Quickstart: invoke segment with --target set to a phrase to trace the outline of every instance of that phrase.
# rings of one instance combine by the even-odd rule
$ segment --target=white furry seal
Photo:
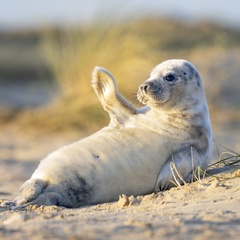
[[[210,157],[211,129],[209,115],[201,79],[198,72],[192,64],[184,60],[169,60],[160,64],[153,69],[149,78],[140,86],[137,94],[139,101],[148,106],[137,109],[119,94],[115,79],[107,70],[97,67],[93,70],[92,85],[101,103],[110,116],[111,120],[109,126],[102,129],[89,137],[57,150],[42,160],[40,164],[33,174],[30,180],[26,181],[21,188],[20,195],[14,200],[15,206],[25,206],[30,204],[45,205],[58,205],[68,207],[79,207],[84,205],[100,203],[116,200],[120,194],[134,195],[147,194],[152,192],[167,189],[173,186],[173,181],[191,181],[194,177],[195,171],[199,166],[203,171],[207,168]],[[175,167],[171,168],[173,162]],[[179,173],[182,179],[178,178]]]

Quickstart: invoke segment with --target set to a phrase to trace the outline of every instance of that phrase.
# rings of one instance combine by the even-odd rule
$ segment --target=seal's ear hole
[[[184,75],[188,75],[187,74],[184,70],[183,73]]]

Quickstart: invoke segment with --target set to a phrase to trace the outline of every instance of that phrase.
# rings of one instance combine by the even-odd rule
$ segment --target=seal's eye
[[[167,75],[164,79],[167,81],[171,82],[175,80],[175,76],[171,74]]]

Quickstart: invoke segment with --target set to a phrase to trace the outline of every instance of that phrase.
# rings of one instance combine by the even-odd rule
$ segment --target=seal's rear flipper
[[[59,193],[55,192],[44,192],[47,186],[46,182],[40,179],[30,179],[23,184],[20,190],[20,195],[17,197],[12,201],[6,201],[1,204],[2,207],[7,207],[13,210],[24,208],[30,205],[35,205],[39,206],[43,205],[47,206],[54,205],[59,205],[59,203],[64,204],[63,198]]]
[[[37,198],[43,191],[44,188],[46,187],[47,183],[40,179],[30,179],[23,184],[20,190],[20,195],[16,198],[14,200],[15,205],[18,206],[24,205],[31,202]]]
[[[41,205],[47,206],[58,205],[56,206],[60,205],[61,202],[62,204],[62,197],[59,193],[55,192],[46,192],[41,194],[35,199],[34,200],[22,205],[12,206],[11,205],[10,209],[15,210],[16,210],[27,207],[27,206],[32,205],[43,206]]]
[[[12,209],[18,209],[23,208],[33,203],[43,191],[43,190],[47,185],[47,183],[40,179],[31,179],[29,180],[28,180],[22,185],[20,189],[20,193],[18,197],[17,197],[12,201],[3,201],[5,202],[1,203],[1,207],[6,207]]]

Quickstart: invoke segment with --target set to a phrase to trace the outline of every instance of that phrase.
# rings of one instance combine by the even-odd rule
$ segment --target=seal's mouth
[[[145,97],[145,94],[144,94],[139,90],[138,89],[137,96],[138,101],[145,105],[148,103],[148,99],[146,95]]]
[[[139,88],[137,93],[137,97],[140,102],[145,105],[157,105],[165,102],[164,94],[164,90],[162,86],[151,83],[153,82],[149,82],[147,83],[143,83]]]
[[[143,104],[147,104],[149,101],[149,94],[148,94],[150,91],[150,85],[145,83],[143,83],[139,88],[137,93],[137,97],[139,101]]]

